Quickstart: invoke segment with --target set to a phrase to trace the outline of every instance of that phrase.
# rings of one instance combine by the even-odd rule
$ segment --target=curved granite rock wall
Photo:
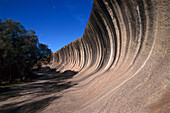
[[[170,112],[169,105],[170,107],[170,82],[168,52],[170,31],[169,23],[170,25],[169,16],[170,8],[168,4],[170,4],[169,0],[94,0],[92,11],[83,36],[67,45],[60,50],[54,53],[51,67],[56,69],[62,72],[66,70],[78,71],[79,73],[70,81],[79,84],[65,91],[62,98],[53,103],[53,106],[48,107],[45,111],[51,110],[51,112],[70,113],[134,113],[157,112],[166,113]]]

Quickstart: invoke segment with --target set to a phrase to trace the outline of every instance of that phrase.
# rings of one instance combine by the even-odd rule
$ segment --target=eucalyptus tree
[[[33,67],[38,66],[36,65],[42,66],[39,64],[45,63],[49,63],[50,61],[51,50],[49,49],[47,45],[38,42],[38,36],[36,35],[34,30],[26,30],[23,25],[19,24],[21,23],[17,21],[13,21],[12,19],[5,19],[4,21],[0,20],[0,83],[3,81],[8,81],[12,82],[16,79],[20,78],[20,80],[22,80],[30,77]]]

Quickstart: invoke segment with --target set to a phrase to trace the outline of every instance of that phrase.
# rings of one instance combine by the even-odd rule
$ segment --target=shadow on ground
[[[61,97],[61,95],[57,96],[53,96],[55,95],[59,92],[69,88],[77,84],[70,81],[68,80],[70,79],[75,75],[78,73],[70,70],[68,70],[62,73],[60,72],[56,72],[56,70],[55,69],[51,69],[48,67],[43,67],[38,73],[37,71],[37,76],[41,76],[41,77],[30,83],[28,83],[24,85],[13,88],[10,88],[6,90],[6,92],[0,94],[0,113],[34,113],[39,112],[49,105],[51,102]]]

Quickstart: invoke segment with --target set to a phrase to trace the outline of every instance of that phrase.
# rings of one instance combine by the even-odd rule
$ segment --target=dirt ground
[[[36,74],[41,75],[41,77],[33,81],[33,82],[22,84],[18,86],[7,89],[3,92],[0,93],[0,113],[34,113],[39,112],[47,107],[53,101],[62,97],[62,91],[63,91],[77,84],[72,82],[68,80],[78,73],[68,70],[62,73],[58,72],[55,71],[55,69],[51,69],[46,67],[47,68],[42,69],[39,73]]]

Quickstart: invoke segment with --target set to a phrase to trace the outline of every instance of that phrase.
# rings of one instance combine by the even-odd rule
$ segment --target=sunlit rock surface
[[[52,65],[50,66],[58,71],[63,72],[69,70],[80,72],[69,81],[78,84],[73,87],[64,91],[61,98],[55,101],[42,112],[47,113],[47,112],[60,113],[170,113],[170,66],[168,50],[170,44],[169,40],[170,36],[170,0],[94,0],[92,11],[83,36],[69,44],[53,54]]]

